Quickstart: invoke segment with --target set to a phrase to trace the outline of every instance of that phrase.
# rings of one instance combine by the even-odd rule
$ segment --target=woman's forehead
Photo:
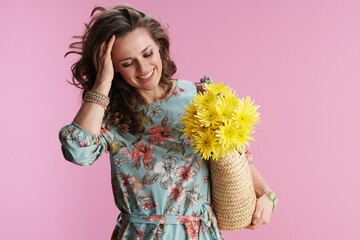
[[[142,28],[137,28],[123,37],[117,38],[114,43],[112,51],[112,55],[118,58],[135,57],[131,55],[136,55],[141,54],[147,49],[152,47],[152,46],[156,45],[152,38],[146,29]]]

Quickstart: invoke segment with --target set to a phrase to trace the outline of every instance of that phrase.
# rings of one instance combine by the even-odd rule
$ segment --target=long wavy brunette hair
[[[172,85],[170,79],[177,69],[175,63],[170,59],[169,48],[169,39],[166,28],[157,21],[131,6],[127,5],[118,5],[111,9],[106,9],[103,7],[95,7],[91,14],[92,18],[88,24],[85,24],[86,28],[83,36],[74,36],[72,37],[80,40],[69,45],[70,50],[64,56],[73,53],[81,55],[79,60],[72,65],[71,70],[73,75],[71,84],[83,90],[82,95],[83,101],[87,91],[92,89],[95,83],[97,74],[95,63],[100,46],[104,41],[108,41],[113,34],[118,38],[124,36],[137,28],[142,27],[146,29],[154,41],[159,44],[162,63],[162,71],[159,85],[165,89],[164,97],[170,93]],[[147,103],[145,99],[135,91],[134,87],[127,84],[119,73],[115,73],[111,88],[109,94],[110,102],[105,112],[104,119],[107,129],[109,126],[118,126],[117,132],[122,136],[127,132],[139,136],[138,141],[140,140],[145,129],[143,119],[138,111],[138,106]]]

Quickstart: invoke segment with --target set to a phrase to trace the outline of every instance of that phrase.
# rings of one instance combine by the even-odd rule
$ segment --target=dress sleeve
[[[245,153],[244,151],[246,159],[248,163],[253,163],[252,158],[252,153],[250,149],[249,148],[245,148]],[[238,152],[241,154],[239,151]]]
[[[245,151],[247,161],[249,162],[247,163],[253,163],[252,158],[252,153],[250,149],[248,147]]]
[[[59,139],[61,143],[61,147],[62,153],[65,159],[75,164],[83,166],[88,166],[93,164],[100,158],[103,152],[109,152],[109,144],[108,140],[110,132],[102,124],[101,130],[99,135],[95,135],[89,132],[74,122],[65,126],[59,131]]]

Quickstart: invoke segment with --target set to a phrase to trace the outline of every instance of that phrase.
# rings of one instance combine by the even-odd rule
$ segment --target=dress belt
[[[126,222],[136,223],[155,224],[182,224],[190,222],[203,221],[205,224],[207,221],[201,217],[197,217],[185,215],[146,215],[126,214],[120,213],[117,219],[117,223],[119,227],[119,219],[120,219]],[[210,223],[209,226],[210,228]]]
[[[209,227],[213,239],[220,239],[220,235],[215,232],[213,228],[217,225],[215,217],[210,217],[210,210],[212,213],[212,209],[209,205],[209,207],[204,207],[205,211],[198,217],[186,215],[145,215],[129,214],[120,212],[119,216],[117,218],[117,226],[121,228],[124,222],[132,223],[149,224],[184,224],[186,229],[190,229],[196,232],[196,234],[199,234],[199,230],[200,224],[204,224],[208,229]],[[120,217],[122,219],[119,221]]]

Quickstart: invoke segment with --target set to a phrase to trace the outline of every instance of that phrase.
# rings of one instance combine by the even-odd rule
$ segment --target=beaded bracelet
[[[103,99],[93,95],[86,95],[84,99],[84,100],[89,99],[93,99],[98,101],[104,103],[104,105],[108,105],[109,103],[109,101]]]
[[[107,105],[108,107],[109,101],[110,99],[106,96],[96,92],[92,91],[87,91],[85,94],[84,101],[91,102],[98,104],[104,108],[106,111]]]
[[[88,91],[85,93],[85,97],[87,96],[91,96],[100,100],[102,100],[106,102],[108,105],[110,101],[109,97],[106,96],[97,92],[93,91]]]
[[[96,103],[97,104],[104,108],[105,111],[107,107],[108,106],[104,104],[104,103],[94,99],[87,98],[85,101],[88,102]]]
[[[275,192],[265,191],[258,197],[264,196],[262,195],[266,194],[268,196],[271,201],[273,201],[273,207],[272,212],[274,212],[276,208],[278,202],[278,198],[276,197],[275,196]]]
[[[106,108],[108,104],[108,103],[100,99],[96,98],[92,96],[86,96],[84,99],[84,101],[96,103],[100,105],[106,109]]]

